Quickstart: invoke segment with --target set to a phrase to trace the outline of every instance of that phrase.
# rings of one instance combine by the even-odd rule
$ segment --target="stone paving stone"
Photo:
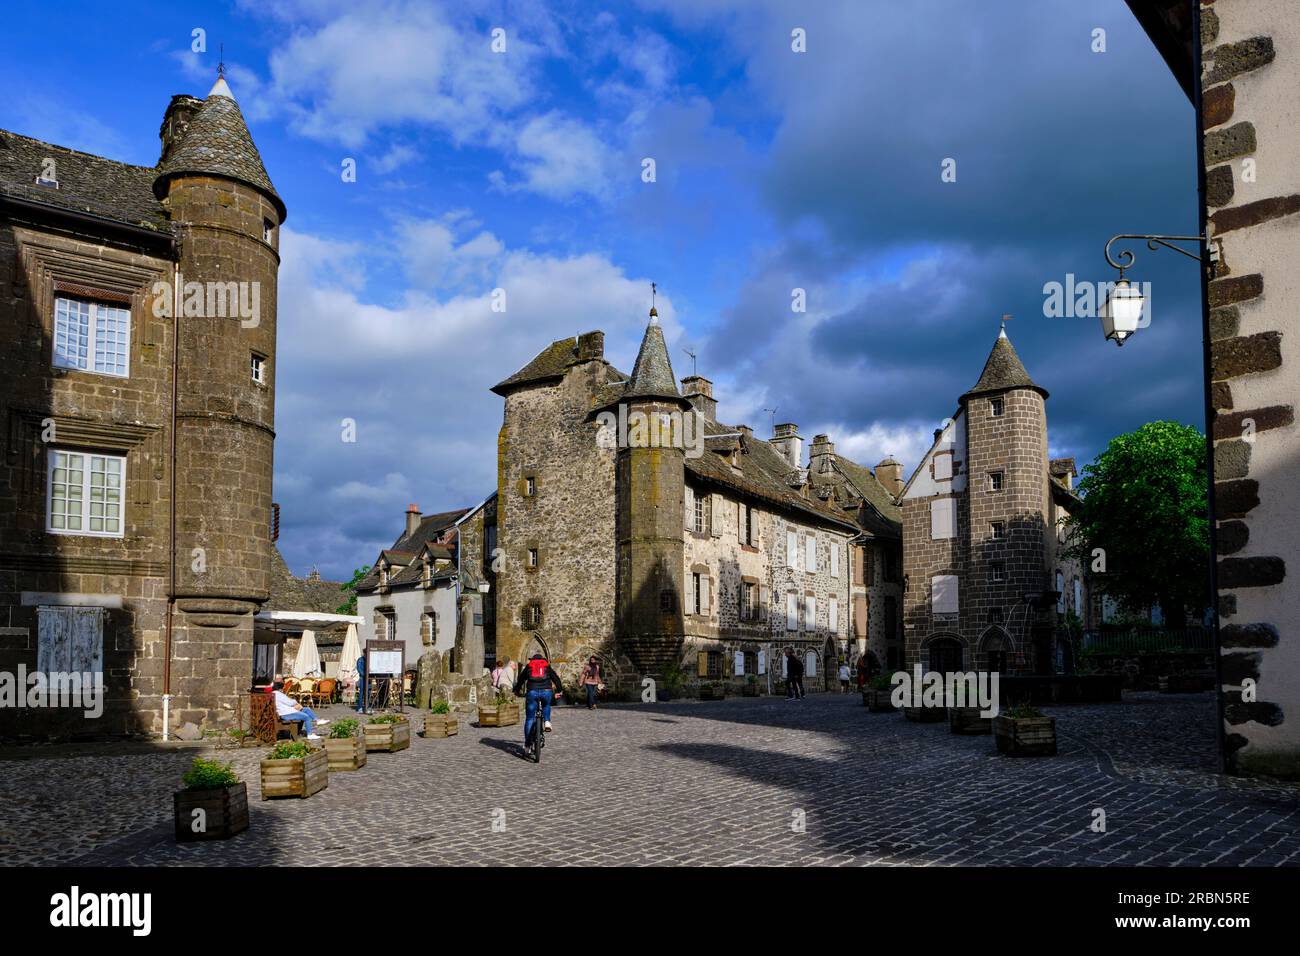
[[[260,800],[257,750],[220,751],[250,785],[251,830],[225,842],[177,846],[171,836],[171,795],[191,757],[206,750],[147,747],[20,748],[0,754],[0,863],[119,865],[506,865],[535,862],[557,865],[1296,865],[1300,850],[1300,787],[1223,777],[1215,772],[1212,696],[1135,694],[1118,704],[1046,708],[1058,721],[1060,752],[1056,758],[1016,759],[997,756],[991,738],[952,736],[943,724],[916,724],[897,715],[869,714],[854,695],[818,695],[798,704],[767,698],[560,710],[541,766],[519,759],[522,727],[480,729],[465,720],[458,736],[437,741],[414,737],[408,751],[372,754],[361,772],[331,774],[329,788],[307,800]],[[549,837],[523,853],[520,835],[544,819]],[[1107,832],[1091,832],[1094,808],[1106,810]],[[499,810],[505,813],[506,832],[492,831]],[[801,810],[806,832],[791,829]]]

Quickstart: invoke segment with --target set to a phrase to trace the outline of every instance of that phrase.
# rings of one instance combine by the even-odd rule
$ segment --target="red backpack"
[[[544,659],[531,659],[527,661],[529,672],[529,678],[536,680],[541,680],[547,678],[547,672],[550,666],[548,661]]]

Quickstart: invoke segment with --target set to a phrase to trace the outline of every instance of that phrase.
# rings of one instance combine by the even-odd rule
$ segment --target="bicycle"
[[[531,756],[534,763],[540,763],[541,757],[541,751],[544,745],[545,735],[544,704],[538,701],[530,740],[527,749],[527,755]],[[557,702],[562,692],[556,691],[553,695],[553,703]],[[525,715],[527,705],[525,701]]]

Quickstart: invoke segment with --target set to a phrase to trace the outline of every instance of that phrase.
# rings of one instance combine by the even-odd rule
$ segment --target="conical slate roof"
[[[239,108],[224,78],[219,77],[208,96],[190,122],[181,141],[160,166],[153,190],[160,198],[166,194],[166,182],[172,176],[185,173],[215,175],[245,183],[263,192],[275,203],[282,223],[287,211],[271,182]]]
[[[1045,398],[1049,397],[1047,391],[1033,382],[1018,356],[1003,328],[997,338],[987,360],[979,380],[974,387],[962,396],[963,400],[972,396],[1015,388],[1029,388],[1037,391]]]
[[[677,387],[662,329],[657,322],[652,321],[647,327],[630,379],[624,393],[623,398],[669,398],[684,401]]]

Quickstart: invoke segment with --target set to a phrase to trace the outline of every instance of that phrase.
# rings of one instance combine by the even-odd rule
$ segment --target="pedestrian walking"
[[[847,693],[849,689],[850,679],[850,669],[846,660],[840,664],[839,671],[839,677],[841,688],[841,693]]]
[[[856,667],[858,688],[860,692],[865,690],[865,686],[868,676],[868,669],[867,658],[864,653],[858,659]]]
[[[792,648],[786,648],[787,700],[803,700],[805,695],[803,685],[804,665]]]
[[[597,708],[597,693],[604,688],[600,666],[596,658],[593,654],[584,667],[581,676],[581,683],[585,689],[588,709],[593,710]]]

